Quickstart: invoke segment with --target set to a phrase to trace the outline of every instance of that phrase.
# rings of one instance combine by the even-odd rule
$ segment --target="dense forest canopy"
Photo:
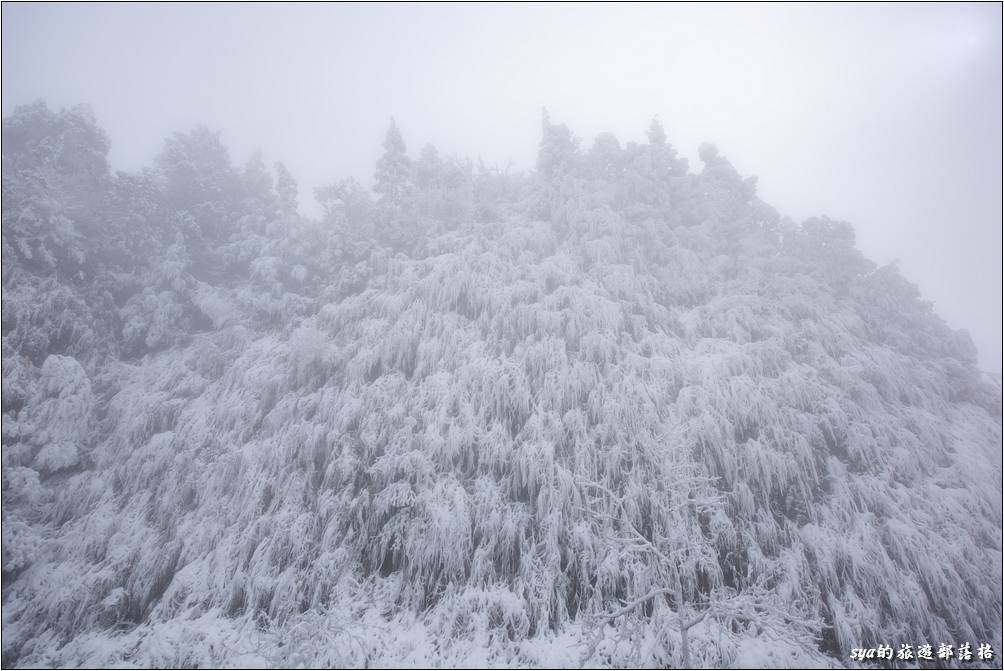
[[[283,164],[234,166],[218,134],[203,127],[169,137],[153,166],[136,174],[111,171],[108,139],[86,107],[56,111],[36,102],[3,119],[3,665],[323,665],[478,664],[694,665],[837,663],[858,646],[1001,643],[1001,383],[980,374],[970,337],[950,329],[893,266],[878,266],[861,255],[851,225],[819,216],[796,225],[757,197],[755,178],[743,178],[714,146],[702,145],[697,172],[677,154],[657,120],[640,144],[601,134],[590,146],[544,116],[536,171],[514,174],[423,149],[414,155],[392,122],[371,190],[350,179],[319,190],[320,218],[299,214],[297,182]],[[563,641],[564,658],[538,642]]]

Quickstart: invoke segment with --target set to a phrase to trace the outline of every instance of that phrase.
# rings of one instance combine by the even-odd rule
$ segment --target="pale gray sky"
[[[147,166],[168,134],[203,122],[219,130],[239,163],[256,150],[291,167],[308,199],[314,188],[351,175],[368,183],[390,116],[395,116],[413,153],[428,141],[447,152],[526,169],[533,166],[542,106],[588,142],[600,131],[614,131],[622,141],[640,139],[653,115],[660,115],[671,141],[695,165],[698,144],[712,140],[744,175],[757,174],[763,199],[797,220],[818,213],[852,222],[864,253],[881,263],[900,258],[900,267],[951,325],[971,330],[985,369],[1001,372],[1002,271],[1001,200],[1001,4],[681,5],[471,5],[3,4],[3,113],[40,97],[56,107],[88,102],[112,140],[111,161],[120,170]]]

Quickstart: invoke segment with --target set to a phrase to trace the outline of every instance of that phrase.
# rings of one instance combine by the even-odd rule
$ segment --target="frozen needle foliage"
[[[56,112],[38,104],[18,109],[3,122],[3,656],[4,666],[696,665],[841,666],[855,647],[1001,642],[1001,385],[981,377],[969,336],[949,329],[894,267],[877,267],[856,250],[852,226],[820,217],[797,225],[781,218],[710,144],[701,148],[701,170],[692,173],[655,122],[641,145],[602,135],[586,151],[565,127],[544,120],[537,171],[519,176],[440,156],[429,146],[414,159],[392,125],[371,191],[349,180],[317,192],[325,214],[315,220],[298,214],[296,183],[282,165],[233,167],[217,135],[203,128],[170,137],[152,169],[112,175],[107,162],[108,141],[84,108]]]

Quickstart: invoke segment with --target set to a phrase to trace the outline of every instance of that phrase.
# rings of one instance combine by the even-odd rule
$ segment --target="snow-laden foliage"
[[[393,126],[377,171],[377,197],[348,181],[318,192],[325,216],[314,222],[294,212],[296,185],[281,165],[274,180],[259,159],[234,169],[217,137],[204,129],[171,138],[154,171],[100,179],[103,191],[77,204],[75,186],[93,169],[93,141],[72,161],[43,141],[7,143],[7,135],[101,138],[85,116],[59,116],[35,105],[4,120],[3,537],[4,661],[16,665],[508,665],[836,664],[856,647],[890,643],[1001,642],[1001,386],[981,380],[968,336],[950,331],[893,267],[877,268],[856,250],[851,226],[821,218],[787,226],[713,146],[701,147],[703,171],[691,174],[655,122],[644,145],[602,136],[585,152],[565,127],[545,122],[538,172],[518,177],[441,158],[429,148],[414,162]],[[137,222],[134,232],[115,224],[85,236],[65,235],[60,220],[23,214],[35,200],[60,203],[88,221]],[[96,261],[103,237],[133,255],[113,265]],[[87,272],[64,274],[63,258],[79,258]],[[37,165],[62,178],[39,183]],[[35,263],[41,249],[60,263]]]

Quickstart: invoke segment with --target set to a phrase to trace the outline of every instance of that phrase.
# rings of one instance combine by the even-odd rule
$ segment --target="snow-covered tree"
[[[856,248],[851,225],[820,218],[791,226],[757,197],[755,186],[711,146],[701,148],[702,171],[690,174],[655,123],[641,144],[603,135],[583,153],[567,128],[545,119],[538,171],[523,175],[442,157],[428,148],[412,163],[395,126],[389,131],[373,194],[351,179],[317,191],[322,217],[299,215],[292,176],[278,167],[273,181],[259,160],[237,171],[215,133],[200,130],[171,137],[154,170],[110,176],[103,161],[107,146],[85,117],[34,107],[4,122],[3,281],[3,659],[5,666],[429,665],[746,666],[839,666],[853,647],[886,641],[1001,643],[1001,386],[980,376],[969,336],[951,330],[894,267],[876,267]]]
[[[407,156],[405,144],[396,123],[392,120],[383,143],[384,152],[378,161],[376,167],[374,190],[378,195],[377,207],[378,215],[377,237],[385,245],[398,249],[408,249],[422,236],[417,223],[414,180],[414,169],[411,159]]]

